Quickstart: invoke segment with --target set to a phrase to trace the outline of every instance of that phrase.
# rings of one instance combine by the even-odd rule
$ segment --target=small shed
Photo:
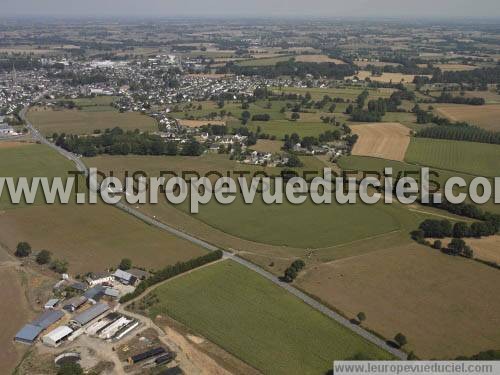
[[[48,300],[46,304],[44,305],[44,309],[47,310],[53,310],[59,304],[60,300],[55,298],[53,299]]]

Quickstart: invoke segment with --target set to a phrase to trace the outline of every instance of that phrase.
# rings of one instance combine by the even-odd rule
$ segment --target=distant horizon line
[[[87,20],[91,19],[98,20],[181,20],[197,20],[201,19],[216,20],[303,20],[333,21],[352,20],[362,21],[364,20],[375,21],[399,21],[397,20],[412,21],[496,21],[500,20],[500,15],[494,16],[459,16],[449,15],[445,16],[441,15],[402,15],[386,16],[364,15],[333,15],[329,16],[323,15],[302,15],[286,14],[278,15],[268,14],[264,15],[254,14],[234,14],[218,15],[206,14],[190,15],[186,14],[170,15],[147,14],[141,15],[118,15],[66,14],[55,15],[41,14],[21,14],[13,13],[0,15],[0,20],[27,19],[54,20]]]

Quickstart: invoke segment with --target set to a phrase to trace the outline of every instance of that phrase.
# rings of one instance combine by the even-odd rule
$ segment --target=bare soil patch
[[[403,161],[408,146],[410,141],[410,129],[398,123],[372,123],[364,125],[357,125],[351,126],[353,133],[357,134],[359,138],[354,147],[352,153],[354,155],[376,157],[392,160]]]

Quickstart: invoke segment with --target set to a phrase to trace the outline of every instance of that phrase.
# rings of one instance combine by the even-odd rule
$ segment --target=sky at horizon
[[[310,0],[306,1],[294,0],[255,0],[251,1],[231,0],[124,0],[90,0],[82,1],[60,0],[0,0],[0,16],[118,16],[151,16],[164,17],[187,16],[206,16],[211,17],[224,16],[268,16],[303,17],[310,16],[333,17],[394,17],[415,18],[422,17],[445,18],[461,18],[480,17],[491,18],[500,17],[500,0],[428,0],[412,1],[390,0],[353,0],[349,1],[329,0]]]

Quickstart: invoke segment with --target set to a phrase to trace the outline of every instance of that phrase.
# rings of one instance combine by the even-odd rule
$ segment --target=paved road
[[[338,322],[340,324],[386,351],[389,352],[399,359],[407,359],[406,353],[389,345],[383,340],[359,326],[352,323],[342,316],[291,285],[280,281],[277,277],[252,263],[245,260],[229,252],[223,250],[224,258],[232,260],[261,275],[280,287],[286,290],[313,308]],[[127,205],[119,202],[115,206],[143,221],[154,226],[200,246],[210,251],[218,250],[218,248],[206,242],[187,233],[178,230],[170,226],[158,221]],[[78,170],[88,174],[88,170],[85,164],[75,155],[55,145],[47,140],[25,117],[26,109],[23,109],[20,113],[20,117],[25,120],[35,139],[52,148],[76,164]]]

